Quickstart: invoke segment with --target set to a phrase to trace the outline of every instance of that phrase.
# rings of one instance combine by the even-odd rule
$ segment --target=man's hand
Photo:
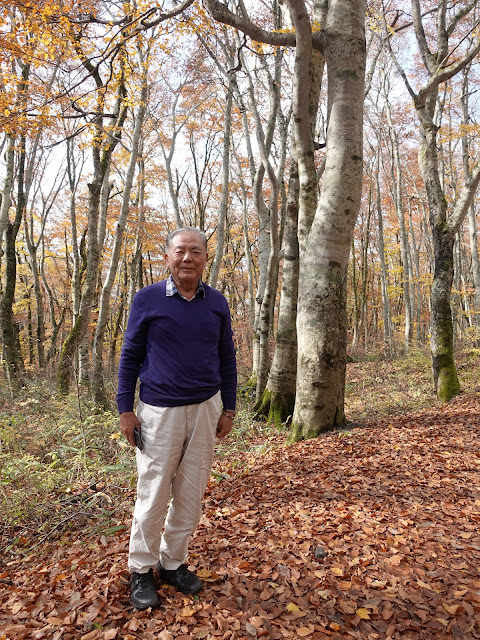
[[[120,414],[119,423],[120,428],[127,440],[130,445],[134,447],[135,445],[134,431],[135,427],[140,431],[141,431],[140,423],[135,413],[133,412],[125,412]]]
[[[223,438],[228,435],[232,428],[233,424],[233,419],[230,417],[222,413],[219,419],[217,424],[216,435],[219,439]]]

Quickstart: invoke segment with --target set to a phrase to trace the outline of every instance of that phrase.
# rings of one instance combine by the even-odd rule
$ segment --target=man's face
[[[176,286],[185,289],[191,289],[196,286],[206,265],[206,262],[208,257],[203,240],[200,234],[188,231],[181,232],[172,238],[168,251],[165,255],[165,259]]]

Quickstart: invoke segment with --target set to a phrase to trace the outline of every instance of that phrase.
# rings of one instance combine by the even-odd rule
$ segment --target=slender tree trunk
[[[134,295],[138,289],[142,288],[142,252],[144,232],[145,214],[145,177],[143,151],[139,160],[139,172],[138,181],[139,185],[138,212],[138,219],[136,223],[135,244],[133,255],[129,268],[130,275],[129,276],[127,301],[126,302],[126,308],[128,311],[131,307]]]
[[[402,285],[404,301],[405,314],[404,349],[406,354],[409,351],[412,338],[413,326],[413,309],[411,293],[409,249],[408,244],[408,237],[405,220],[405,215],[403,201],[403,175],[398,136],[392,121],[390,105],[387,100],[386,104],[391,144],[391,149],[392,157],[391,162],[392,166],[391,170],[394,196],[395,208],[399,225],[402,266]]]
[[[121,211],[117,222],[110,263],[101,294],[99,306],[99,314],[94,339],[93,356],[94,354],[92,379],[93,385],[93,393],[95,401],[108,408],[108,403],[103,381],[103,348],[105,331],[110,313],[110,303],[111,293],[117,272],[122,245],[125,226],[130,207],[130,199],[141,139],[142,128],[146,111],[147,97],[147,77],[145,69],[144,74],[141,93],[136,117],[129,162],[123,191]]]
[[[279,427],[293,415],[295,400],[297,357],[297,341],[296,328],[299,262],[299,253],[297,232],[299,188],[298,169],[296,162],[292,161],[290,171],[283,256],[283,264],[282,287],[280,299],[275,349],[266,388],[256,409],[258,414],[266,416],[269,421]]]
[[[22,136],[18,153],[17,199],[14,219],[12,223],[8,218],[5,230],[5,273],[4,284],[0,301],[0,323],[2,335],[4,358],[7,376],[11,386],[15,386],[24,370],[24,363],[19,349],[18,336],[13,315],[13,305],[15,296],[17,273],[17,263],[15,245],[16,239],[24,213],[25,205],[24,180],[25,174],[25,136]]]
[[[375,177],[376,189],[377,218],[378,222],[378,246],[380,266],[380,275],[381,283],[384,337],[384,345],[385,351],[388,357],[392,357],[394,353],[393,326],[392,328],[390,301],[388,293],[389,281],[388,266],[385,257],[384,235],[383,222],[382,198],[379,177],[380,151],[380,143],[377,153],[377,164]]]
[[[6,169],[4,185],[2,192],[2,199],[0,209],[0,258],[2,254],[2,243],[5,230],[9,222],[9,213],[12,202],[12,193],[14,176],[15,152],[14,153],[16,139],[13,134],[7,134],[7,148],[5,154],[5,159]]]
[[[223,259],[225,242],[225,231],[229,197],[230,165],[230,146],[232,115],[232,104],[233,100],[232,95],[231,84],[227,87],[226,94],[226,104],[224,118],[224,135],[222,161],[222,186],[221,199],[219,211],[216,238],[216,250],[210,273],[209,284],[211,287],[216,288],[221,264]]]
[[[78,41],[75,41],[80,59],[94,81],[98,90],[97,99],[97,115],[94,121],[94,138],[92,147],[93,179],[88,185],[88,217],[85,280],[78,314],[68,335],[63,344],[57,370],[57,386],[62,393],[67,393],[78,350],[86,338],[96,293],[101,248],[98,244],[102,185],[112,159],[113,152],[119,141],[127,113],[124,62],[123,58],[119,77],[115,113],[116,118],[110,131],[106,132],[103,125],[103,115],[105,104],[104,84],[96,66],[85,57]]]
[[[476,208],[473,204],[468,211],[468,223],[469,239],[471,258],[471,275],[474,291],[473,317],[474,335],[474,342],[477,347],[480,343],[480,262],[478,246],[478,236],[476,212]],[[470,93],[469,84],[469,77],[470,65],[463,71],[462,96],[462,120],[466,130],[468,131],[468,127],[471,120],[469,105],[469,97]],[[462,155],[464,172],[467,178],[471,180],[470,153],[470,142],[466,132],[462,137]]]

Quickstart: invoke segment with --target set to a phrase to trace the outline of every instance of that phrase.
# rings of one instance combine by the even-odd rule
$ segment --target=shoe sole
[[[151,604],[146,606],[139,606],[135,604],[131,599],[130,601],[131,603],[137,610],[142,611],[143,611],[150,608],[155,608],[159,607],[161,603],[159,602],[155,604]]]

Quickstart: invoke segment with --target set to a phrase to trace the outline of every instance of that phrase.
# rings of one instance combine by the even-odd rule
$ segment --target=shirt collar
[[[176,294],[185,299],[179,292],[175,284],[171,275],[170,275],[166,282],[166,296],[170,297]],[[198,287],[194,297],[194,298],[198,296],[205,297],[205,289],[202,281],[200,279],[199,282]]]

